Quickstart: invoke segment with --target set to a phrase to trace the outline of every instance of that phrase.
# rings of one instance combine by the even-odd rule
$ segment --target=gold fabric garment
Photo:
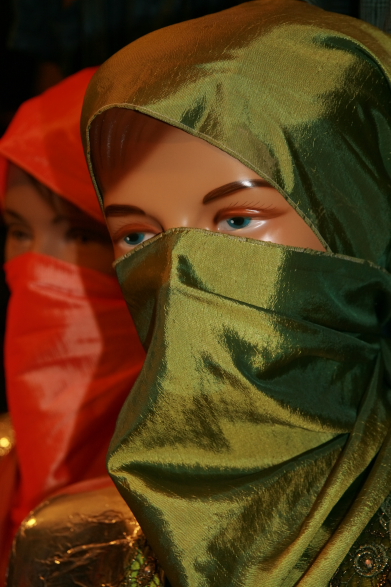
[[[174,587],[326,587],[346,555],[391,490],[390,393],[390,342],[385,329],[390,318],[391,170],[390,93],[391,38],[366,23],[322,11],[297,0],[257,0],[223,12],[163,29],[136,41],[111,58],[94,77],[86,98],[82,126],[91,173],[89,124],[109,108],[122,107],[143,112],[212,143],[243,162],[278,189],[319,236],[328,252],[316,253],[189,229],[173,230],[138,247],[116,265],[120,283],[148,353],[145,366],[122,411],[109,454],[109,469],[120,491],[135,514]]]

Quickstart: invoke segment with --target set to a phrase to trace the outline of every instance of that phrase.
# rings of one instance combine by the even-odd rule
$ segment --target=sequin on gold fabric
[[[121,584],[121,587],[160,587],[162,584],[162,573],[159,569],[157,561],[145,538],[141,537],[135,543],[136,549],[131,562],[126,569],[126,576],[124,580]]]
[[[382,505],[380,509],[365,529],[352,548],[330,583],[330,587],[391,587],[391,496],[389,496]]]

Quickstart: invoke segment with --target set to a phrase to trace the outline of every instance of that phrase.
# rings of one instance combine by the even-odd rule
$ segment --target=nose
[[[60,243],[52,235],[42,234],[36,235],[31,244],[30,251],[36,253],[54,257],[60,259],[62,258],[62,253]]]
[[[208,230],[210,230],[210,226],[199,210],[178,206],[176,209],[170,209],[169,213],[165,219],[162,215],[164,231],[174,228],[198,228]]]

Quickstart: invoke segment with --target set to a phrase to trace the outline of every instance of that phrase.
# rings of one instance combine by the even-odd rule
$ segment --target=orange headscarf
[[[4,135],[0,140],[0,199],[4,199],[9,161],[13,162],[59,195],[65,198],[96,219],[105,222],[88,172],[80,136],[80,118],[84,94],[91,79],[97,68],[88,68],[69,77],[39,96],[29,100],[20,107]]]
[[[12,534],[29,511],[50,494],[73,483],[106,474],[105,457],[118,413],[142,366],[144,352],[115,278],[94,270],[67,263],[51,257],[34,253],[26,253],[8,262],[5,267],[12,294],[7,315],[5,358],[8,403],[16,437],[16,447],[20,477],[11,511]],[[8,164],[13,162],[54,191],[98,220],[103,220],[84,157],[79,131],[79,121],[84,93],[95,69],[90,68],[74,75],[21,106],[5,135],[0,141],[0,200],[4,201]]]

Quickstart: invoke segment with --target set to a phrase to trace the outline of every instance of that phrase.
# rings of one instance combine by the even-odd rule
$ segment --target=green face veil
[[[391,240],[391,93],[390,89],[391,43],[389,37],[365,23],[327,13],[297,0],[259,0],[213,15],[157,31],[129,45],[102,66],[87,92],[82,125],[91,170],[89,129],[94,118],[113,106],[137,110],[198,136],[237,158],[277,188],[319,236],[328,252],[318,253],[191,229],[173,229],[139,247],[116,264],[120,283],[148,354],[145,366],[121,413],[109,453],[109,471],[139,521],[174,587],[326,587],[349,551],[391,490],[390,342],[385,333],[391,316],[390,244]],[[360,576],[372,577],[386,570],[389,555],[384,551],[375,561],[356,559]]]

